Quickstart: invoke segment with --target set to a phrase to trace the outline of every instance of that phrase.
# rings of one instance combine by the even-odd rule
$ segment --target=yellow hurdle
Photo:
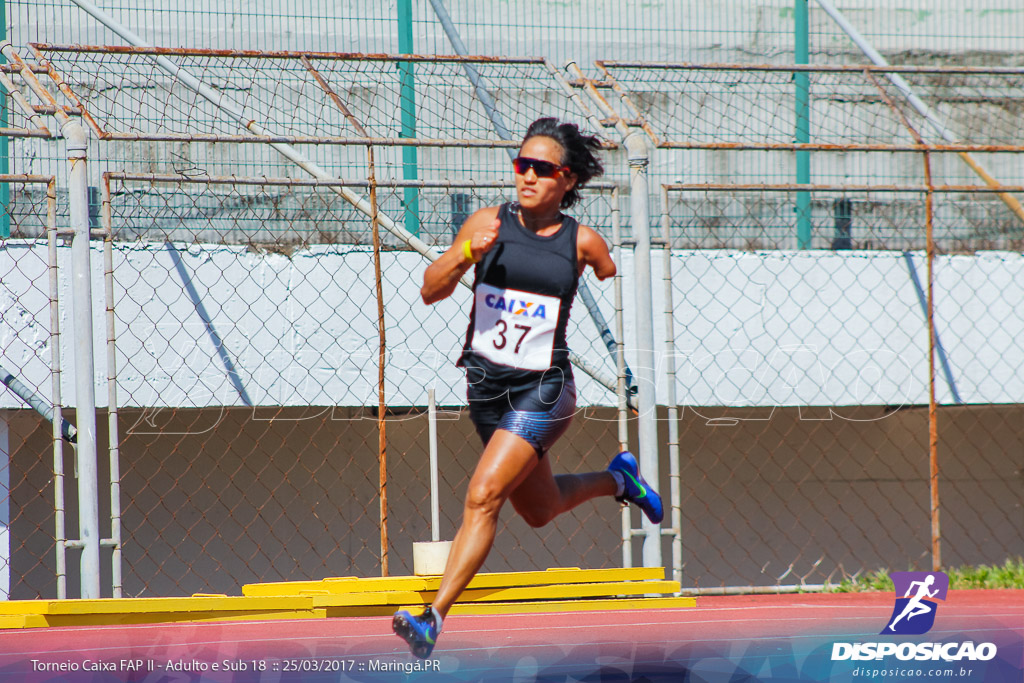
[[[470,582],[467,588],[503,588],[535,585],[660,580],[664,579],[664,568],[655,567],[601,569],[553,568],[542,571],[493,573],[477,574]],[[349,577],[329,578],[317,581],[284,582],[243,585],[243,596],[297,595],[308,593],[336,593],[395,591],[436,591],[440,584],[441,576],[415,576],[411,577],[375,577],[367,578]]]
[[[399,577],[342,577],[311,581],[250,584],[243,587],[241,596],[199,594],[189,597],[82,600],[36,600],[0,602],[0,630],[56,626],[113,625],[280,619],[316,619],[359,616],[386,616],[403,606],[423,606],[432,600],[440,583],[440,576],[407,576]],[[664,580],[664,568],[593,569],[559,568],[544,571],[477,574],[450,613],[457,615],[478,615],[578,611],[682,608],[695,606],[695,598],[676,596],[681,588],[678,582]]]

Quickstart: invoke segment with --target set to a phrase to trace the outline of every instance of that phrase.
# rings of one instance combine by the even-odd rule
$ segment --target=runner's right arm
[[[497,217],[499,207],[487,207],[477,211],[469,217],[460,229],[451,246],[435,261],[429,265],[424,273],[424,280],[421,289],[421,298],[425,304],[433,304],[450,296],[455,290],[461,277],[492,248],[496,240],[500,223]],[[464,244],[468,240],[471,258],[467,258]]]

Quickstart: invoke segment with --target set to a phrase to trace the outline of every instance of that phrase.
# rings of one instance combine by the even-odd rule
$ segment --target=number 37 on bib
[[[560,298],[511,289],[502,289],[479,282],[476,288],[472,345],[473,350],[492,362],[520,369],[541,371],[550,368],[560,305]]]

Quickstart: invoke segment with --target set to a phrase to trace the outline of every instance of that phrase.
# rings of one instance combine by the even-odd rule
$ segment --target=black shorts
[[[534,384],[511,388],[505,384],[490,383],[484,380],[473,382],[475,372],[468,373],[467,392],[470,416],[482,441],[486,446],[496,429],[503,429],[521,437],[533,446],[541,457],[561,436],[570,424],[576,405],[576,389],[572,375],[558,368],[551,368]]]

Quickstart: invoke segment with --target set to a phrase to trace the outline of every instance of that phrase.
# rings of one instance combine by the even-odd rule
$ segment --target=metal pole
[[[669,494],[671,509],[671,529],[665,531],[672,537],[672,563],[674,580],[682,582],[682,548],[681,533],[682,527],[679,417],[677,405],[674,318],[674,300],[672,282],[672,258],[670,222],[668,205],[669,197],[668,190],[662,186],[662,232],[664,243],[663,279],[665,304],[666,371],[667,387],[666,399],[668,427],[668,452],[670,471],[670,483]]]
[[[938,442],[936,388],[936,336],[934,316],[934,293],[933,289],[935,245],[933,237],[933,194],[930,190],[926,195],[926,243],[927,265],[927,321],[929,329],[929,469],[931,521],[931,543],[933,571],[938,571],[942,568],[941,547],[939,480],[939,466],[937,454]],[[927,152],[923,154],[926,185],[932,186],[932,177],[930,163],[930,156]]]
[[[795,114],[796,120],[795,143],[810,143],[809,98],[810,75],[807,71],[794,72],[795,94]],[[795,52],[795,64],[809,64],[808,10],[808,0],[795,0],[795,20],[794,24]],[[796,196],[797,232],[797,249],[808,249],[811,245],[811,194],[806,191],[797,191]],[[810,151],[800,149],[796,154],[796,183],[801,184],[811,184],[810,160]]]
[[[65,599],[67,595],[66,546],[64,481],[63,429],[61,378],[59,289],[56,214],[56,181],[51,180],[47,188],[47,223],[51,334],[50,349],[53,416],[54,488],[55,531],[55,563],[57,599]]]
[[[618,267],[613,282],[615,309],[616,332],[619,341],[616,346],[616,356],[618,379],[618,438],[620,451],[629,450],[628,403],[626,374],[622,280],[622,251],[621,216],[617,189],[613,194],[612,221],[613,259]],[[632,568],[632,527],[630,511],[627,505],[621,509],[620,519],[622,546],[622,563],[624,568]]]
[[[498,136],[503,140],[510,140],[514,139],[496,108],[496,104],[486,87],[477,70],[469,64],[464,64],[464,69],[475,90],[477,97],[484,107]],[[443,0],[430,0],[431,5],[456,53],[461,56],[465,56],[468,52],[442,1]],[[511,159],[515,157],[517,151],[510,149],[505,149]]]
[[[10,237],[11,218],[9,213],[10,197],[10,187],[8,183],[0,183],[0,207],[2,207],[2,215],[0,215],[0,239],[6,239]],[[9,140],[7,136],[0,136],[0,174],[8,175],[10,171],[9,148]],[[7,42],[7,25],[6,4],[5,0],[0,0],[0,42]],[[0,98],[0,128],[7,128],[9,124],[9,115],[6,98]],[[0,64],[7,64],[6,58],[0,53]]]
[[[22,382],[12,373],[3,366],[0,366],[0,382],[21,399],[47,421],[59,426],[58,431],[61,437],[70,443],[75,443],[77,436],[77,431],[74,425],[56,414],[54,407],[50,405],[30,388]]]
[[[633,222],[633,235],[636,242],[634,262],[635,313],[636,317],[638,366],[636,374],[639,391],[637,396],[639,451],[640,466],[645,479],[658,485],[659,475],[658,436],[655,392],[656,388],[651,267],[651,241],[648,184],[649,153],[646,134],[638,131],[629,134],[623,141],[627,150],[631,177],[631,214]],[[641,522],[645,536],[642,553],[644,567],[662,566],[661,529],[644,517]]]
[[[440,539],[439,524],[440,523],[438,490],[439,486],[438,462],[437,425],[437,412],[434,387],[428,388],[428,422],[429,444],[430,489],[431,511],[431,540],[437,543]]]
[[[376,179],[373,146],[368,148],[369,193],[372,211],[371,224],[373,247],[375,285],[377,304],[377,321],[379,338],[378,357],[378,447],[381,567],[382,576],[389,576],[388,506],[387,497],[387,484],[388,480],[387,465],[386,414],[386,390],[385,383],[386,361],[386,340],[385,307],[382,284],[381,253]]]
[[[414,65],[410,62],[399,62],[398,67],[400,83],[401,138],[416,138],[416,110]],[[412,0],[398,0],[397,6],[398,16],[398,45],[400,54],[414,54],[413,23]],[[420,224],[418,202],[419,194],[415,188],[409,187],[404,189],[405,228],[410,234],[419,236]],[[414,146],[407,146],[402,149],[403,167],[403,179],[408,180],[416,180],[418,176],[418,149]]]
[[[640,367],[635,377],[637,383],[638,441],[641,468],[649,481],[658,481],[657,427],[654,390],[653,315],[651,288],[650,225],[647,169],[649,154],[645,134],[639,131],[631,131],[623,120],[600,94],[591,80],[586,77],[575,63],[571,62],[566,65],[567,70],[574,73],[604,116],[613,121],[626,149],[631,176],[631,212],[633,216],[635,292],[637,331],[637,361]],[[661,566],[661,541],[659,528],[643,518],[641,531],[632,530],[630,511],[626,509],[622,512],[623,567],[632,567],[632,536],[644,534],[645,540],[642,551],[643,566]],[[624,417],[620,411],[620,441],[625,442]],[[624,355],[620,355],[621,361],[620,376],[624,382],[625,374]],[[628,394],[624,390],[620,395],[620,400]],[[621,319],[621,299],[618,313]]]
[[[71,285],[73,310],[72,314],[75,354],[76,416],[79,433],[76,451],[77,459],[79,502],[79,541],[82,547],[81,566],[81,599],[100,599],[100,551],[98,473],[96,429],[90,241],[87,164],[87,139],[85,129],[77,122],[69,120],[61,126],[61,132],[68,145],[70,223],[74,233],[72,245],[72,272]]]
[[[80,538],[77,542],[66,539],[64,500],[63,454],[58,440],[54,450],[56,573],[58,598],[66,598],[66,568],[64,551],[69,547],[83,548],[81,579],[82,583],[81,598],[99,597],[99,560],[98,487],[95,400],[92,383],[94,368],[91,316],[91,288],[89,254],[88,180],[86,170],[87,135],[83,127],[56,104],[52,96],[39,82],[26,63],[17,55],[9,41],[1,41],[0,52],[19,68],[22,76],[36,95],[52,105],[68,148],[70,224],[76,236],[72,248],[72,276],[73,332],[78,338],[75,348],[76,368],[76,409],[79,423],[78,446],[76,454],[79,476],[79,502]],[[56,269],[56,205],[55,186],[53,182],[48,185],[47,197],[51,268]],[[54,393],[54,415],[59,412],[59,385]],[[51,300],[51,316],[55,316],[55,303]],[[51,286],[57,273],[51,270]],[[59,366],[59,357],[51,362]]]
[[[111,536],[109,544],[112,549],[112,598],[122,598],[122,567],[120,488],[119,414],[118,409],[116,351],[116,318],[115,313],[112,223],[109,179],[104,177],[102,191],[102,224],[106,233],[104,241],[104,281],[106,308],[107,342],[108,404]]]

